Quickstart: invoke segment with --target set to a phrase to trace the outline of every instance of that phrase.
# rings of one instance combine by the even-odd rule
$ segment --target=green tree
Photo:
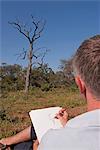
[[[15,90],[19,90],[23,89],[24,83],[24,75],[23,70],[21,66],[16,64],[12,65],[8,65],[5,63],[6,64],[2,64],[0,67],[0,88],[2,93],[4,90],[7,91],[13,90],[13,91]]]

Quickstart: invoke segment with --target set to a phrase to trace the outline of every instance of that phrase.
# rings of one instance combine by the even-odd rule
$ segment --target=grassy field
[[[28,112],[33,109],[42,108],[53,106],[61,106],[67,108],[69,115],[69,119],[73,117],[86,111],[86,104],[85,100],[83,100],[79,93],[77,89],[76,90],[72,89],[53,89],[52,91],[44,92],[39,89],[35,89],[35,90],[29,92],[28,96],[24,94],[24,92],[23,91],[11,92],[7,93],[4,98],[1,98],[0,103],[0,138],[9,136],[15,134],[29,125],[30,125],[31,121],[29,117]]]

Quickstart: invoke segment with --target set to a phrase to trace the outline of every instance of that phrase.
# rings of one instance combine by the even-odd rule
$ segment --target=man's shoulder
[[[100,118],[99,120],[100,116],[100,109],[95,109],[97,110],[90,111],[82,114],[72,119],[67,122],[66,127],[79,128],[93,126],[100,126]]]
[[[100,110],[96,110],[94,111],[88,112],[78,116],[73,119],[71,119],[65,127],[60,129],[52,129],[47,132],[44,136],[40,145],[40,149],[38,150],[48,149],[53,150],[54,148],[58,150],[66,150],[67,146],[69,150],[85,150],[83,149],[87,150],[92,148],[93,146],[94,148],[94,150],[97,150],[99,145],[98,134],[99,133],[100,133],[100,121],[99,117],[100,113]],[[89,142],[88,143],[88,138],[91,141]],[[91,119],[89,121],[89,117],[93,119]],[[85,126],[83,125],[85,122]],[[82,141],[79,140],[82,139]],[[92,120],[92,124],[91,122]],[[78,124],[79,122],[79,126]],[[73,145],[72,143],[73,141]],[[83,138],[84,137],[86,138]]]

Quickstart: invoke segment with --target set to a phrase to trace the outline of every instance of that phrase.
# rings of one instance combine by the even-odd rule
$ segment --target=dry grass
[[[1,98],[0,103],[0,115],[1,119],[0,120],[0,124],[1,128],[0,129],[0,138],[4,137],[9,136],[18,132],[28,126],[31,122],[29,117],[28,112],[33,109],[41,108],[55,106],[59,106],[66,107],[68,111],[69,115],[69,118],[71,118],[86,111],[86,104],[79,94],[78,90],[73,91],[69,89],[53,89],[53,90],[48,92],[44,92],[38,89],[34,89],[36,90],[30,92],[28,96],[23,93],[23,91],[19,92],[9,92],[5,98]]]

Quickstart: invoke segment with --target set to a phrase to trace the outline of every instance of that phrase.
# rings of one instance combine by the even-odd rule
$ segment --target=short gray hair
[[[100,98],[100,35],[97,35],[93,37],[84,41],[78,49],[73,59],[73,67],[74,71],[78,73],[81,77],[85,83],[87,87],[89,87],[92,93],[98,98]]]

